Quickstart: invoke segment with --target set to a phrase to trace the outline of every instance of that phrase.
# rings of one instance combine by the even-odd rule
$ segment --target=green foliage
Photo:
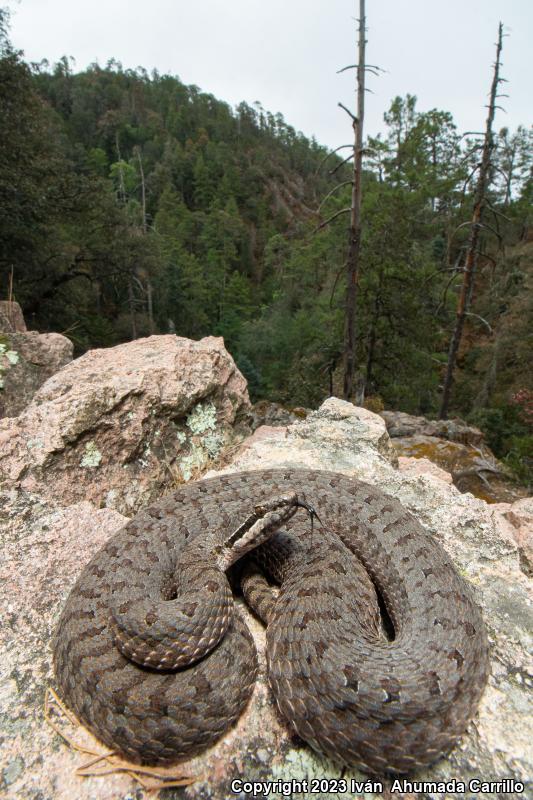
[[[293,131],[282,119],[242,104],[235,113],[226,104],[181,83],[177,77],[125,70],[116,61],[75,75],[68,59],[63,59],[50,71],[43,64],[33,72],[9,46],[5,30],[0,71],[3,113],[0,122],[0,199],[3,203],[0,218],[0,285],[7,286],[13,264],[15,293],[35,326],[70,331],[78,352],[91,346],[112,343],[151,331],[175,330],[182,336],[223,335],[229,345],[236,344],[243,328],[263,303],[263,254],[265,242],[273,235],[285,236],[300,223],[296,212],[277,213],[277,198],[297,191],[299,201],[313,206],[329,181],[312,176],[324,151]],[[302,176],[309,180],[302,193]]]
[[[527,435],[523,436],[512,436],[507,443],[504,461],[514,473],[520,482],[527,486],[530,491],[533,486],[533,435]]]
[[[124,161],[120,160],[111,165],[109,174],[118,195],[124,199],[129,195],[133,194],[137,186],[138,182],[137,172],[134,166]],[[95,149],[99,151],[99,148],[93,148],[90,153],[94,153]]]
[[[527,428],[520,419],[519,410],[514,405],[506,404],[485,409],[477,409],[469,415],[469,421],[484,431],[488,445],[499,458],[508,451],[511,440],[527,434]]]
[[[336,155],[321,167],[326,151],[258,104],[242,103],[235,109],[173,76],[125,69],[116,61],[75,74],[67,57],[53,67],[30,68],[9,44],[6,13],[0,9],[0,285],[5,293],[13,270],[15,294],[33,328],[68,331],[78,352],[159,331],[190,337],[221,335],[249,381],[251,394],[291,404],[315,405],[331,393],[340,393],[347,247],[347,216],[341,215],[317,233],[317,207],[325,196],[322,220],[351,205],[351,186],[333,187],[351,178],[351,171]],[[387,406],[432,416],[437,408],[472,208],[471,178],[479,157],[473,143],[458,135],[451,114],[435,109],[419,113],[414,95],[395,98],[385,116],[385,133],[367,141],[363,179],[363,227],[356,330],[359,395],[376,397]],[[454,394],[456,410],[467,415],[474,408],[497,453],[523,465],[528,435],[508,410],[510,389],[529,388],[523,379],[531,360],[531,286],[533,263],[526,239],[532,221],[531,136],[521,127],[514,133],[503,128],[498,137],[486,229],[482,233],[473,312],[467,323]],[[498,242],[508,247],[506,257],[499,256]]]
[[[236,365],[247,381],[249,394],[253,403],[262,397],[262,380],[260,374],[252,362],[243,354],[235,356]]]
[[[87,157],[86,161],[88,170],[98,176],[105,177],[108,172],[108,162],[105,150],[99,147],[90,148],[87,153]]]
[[[481,428],[484,433],[488,445],[498,457],[502,458],[520,481],[531,488],[533,481],[533,435],[531,431],[531,424],[524,421],[520,408],[515,404],[503,404],[491,408],[479,409],[469,414],[469,421]]]
[[[6,269],[8,265],[22,263],[34,265],[45,239],[48,220],[57,215],[62,203],[63,183],[67,181],[64,162],[55,143],[59,135],[48,109],[43,104],[34,89],[30,70],[17,53],[4,44],[0,61],[0,240],[2,244],[0,255],[0,267]]]

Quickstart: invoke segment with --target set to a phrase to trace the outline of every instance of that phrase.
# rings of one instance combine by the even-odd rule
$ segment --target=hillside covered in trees
[[[328,195],[337,183],[351,179],[348,165],[296,131],[279,115],[242,103],[235,109],[173,76],[124,69],[115,61],[74,74],[67,58],[55,65],[30,65],[10,46],[5,15],[1,14],[0,80],[0,292],[19,301],[32,328],[65,332],[79,353],[154,333],[174,332],[188,338],[220,334],[248,380],[252,396],[312,407],[339,388],[345,285],[342,278],[347,248],[346,219],[341,215],[320,229],[320,224],[350,203],[350,186]],[[472,179],[479,157],[475,139],[458,131],[450,114],[443,110],[418,111],[415,96],[395,97],[384,117],[383,135],[367,140],[363,176],[363,232],[357,322],[358,401],[432,416],[438,405],[472,209]],[[524,127],[512,132],[504,128],[498,133],[489,190],[490,208],[483,231],[471,306],[452,397],[452,410],[481,425],[498,455],[505,456],[525,481],[531,473],[533,366],[531,331],[533,267],[531,137]]]

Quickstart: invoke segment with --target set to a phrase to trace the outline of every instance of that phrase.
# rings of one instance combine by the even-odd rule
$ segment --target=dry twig
[[[52,688],[48,687],[45,695],[44,710],[44,718],[47,723],[73,750],[91,757],[89,761],[74,770],[77,777],[94,777],[115,774],[125,773],[136,781],[147,791],[155,791],[165,788],[184,786],[190,785],[201,778],[185,776],[178,772],[179,767],[148,767],[130,763],[120,758],[115,751],[98,752],[80,744],[61,728],[67,723],[79,730],[81,726],[76,718],[64,704]]]

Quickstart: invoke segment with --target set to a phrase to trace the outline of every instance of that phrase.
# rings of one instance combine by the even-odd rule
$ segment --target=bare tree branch
[[[333,155],[337,152],[342,149],[348,148],[353,149],[353,145],[349,144],[339,146],[332,151],[327,154],[320,162],[315,173],[316,174],[318,174],[318,172],[322,165]]]
[[[345,107],[342,103],[338,102],[338,107],[340,107],[350,116],[352,120],[355,125],[359,122],[357,118],[349,109]]]
[[[353,180],[351,179],[342,182],[338,184],[326,195],[318,206],[317,213],[319,213],[322,207],[327,200],[340,188],[347,185],[353,185]]]
[[[438,314],[443,307],[445,306],[447,294],[451,284],[457,276],[457,272],[451,275],[450,278],[445,287],[442,294],[441,299],[435,311],[435,314]],[[462,271],[464,270],[459,270]]]
[[[486,198],[486,202],[488,205],[493,214],[494,214],[501,217],[506,221],[511,222],[510,218],[506,216],[506,215],[494,208],[493,204],[491,202],[488,198]]]
[[[335,213],[325,221],[320,224],[312,231],[313,234],[317,232],[329,224],[338,217],[342,214],[350,212],[352,208],[348,207],[340,210]]]
[[[499,227],[498,229],[493,227],[484,221],[481,225],[482,228],[487,230],[494,234],[497,238],[500,246],[501,246],[503,239],[503,238],[499,230]],[[498,225],[498,222],[496,218],[496,222]]]
[[[331,175],[335,174],[341,167],[353,158],[354,158],[354,153],[352,152],[349,156],[340,163],[332,170],[330,170],[328,174]]]
[[[454,237],[457,232],[461,229],[465,227],[470,227],[474,225],[479,225],[479,223],[475,221],[470,220],[463,223],[456,227],[452,234],[452,238]]]
[[[482,322],[487,328],[491,336],[494,332],[491,326],[488,322],[488,321],[483,318],[479,315],[472,312],[465,312],[465,316],[470,316],[475,318]]]
[[[330,297],[329,305],[330,309],[332,306],[334,295],[337,285],[340,276],[344,270],[346,266],[346,262],[344,262],[336,274],[336,276],[333,285]]]
[[[465,132],[459,136],[459,140],[469,135],[484,136],[484,132],[467,131]]]

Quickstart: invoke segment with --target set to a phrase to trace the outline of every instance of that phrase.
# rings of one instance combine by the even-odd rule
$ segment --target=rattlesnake
[[[401,773],[429,764],[452,747],[475,712],[488,675],[488,645],[480,613],[444,551],[397,501],[368,485],[339,474],[314,470],[278,469],[226,475],[185,485],[129,522],[87,565],[69,596],[59,622],[54,645],[55,672],[62,696],[78,717],[97,737],[135,762],[167,764],[190,757],[214,742],[239,716],[252,691],[256,673],[256,657],[252,637],[233,604],[224,570],[232,559],[228,552],[263,526],[262,540],[281,524],[283,529],[255,551],[274,579],[283,582],[274,605],[267,590],[251,575],[244,590],[267,621],[267,654],[269,679],[280,710],[294,730],[317,750],[340,762],[374,773]],[[195,664],[186,668],[173,655],[172,637]],[[204,625],[190,648],[185,634]],[[394,627],[393,639],[383,631],[383,615]],[[298,506],[307,507],[321,522],[311,520]],[[215,617],[219,603],[223,609],[221,622]],[[384,612],[379,611],[375,587]]]

